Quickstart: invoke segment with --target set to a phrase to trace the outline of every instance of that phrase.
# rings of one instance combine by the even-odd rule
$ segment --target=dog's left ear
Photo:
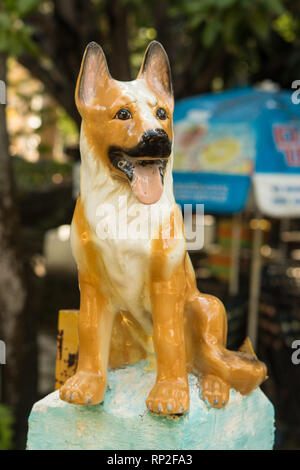
[[[149,45],[145,53],[143,61],[137,79],[145,78],[150,88],[165,99],[170,107],[173,111],[174,103],[170,65],[166,51],[160,43],[156,41],[152,41]]]

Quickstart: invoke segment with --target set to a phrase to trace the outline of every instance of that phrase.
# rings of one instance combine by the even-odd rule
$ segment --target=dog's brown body
[[[266,368],[255,356],[242,351],[232,352],[226,349],[227,326],[225,310],[221,302],[213,296],[202,294],[197,289],[194,272],[185,247],[181,212],[175,204],[172,187],[172,126],[173,98],[168,60],[161,45],[154,41],[148,48],[137,80],[130,82],[118,82],[110,77],[101,47],[93,43],[88,46],[83,60],[76,91],[76,103],[83,120],[81,138],[82,167],[81,172],[81,194],[77,202],[72,225],[72,249],[78,265],[81,296],[79,327],[79,361],[77,373],[66,382],[60,391],[60,398],[75,404],[100,403],[104,398],[108,361],[114,367],[120,367],[146,357],[153,346],[156,354],[157,372],[156,382],[146,401],[149,410],[163,414],[177,414],[187,412],[189,405],[188,372],[194,372],[202,382],[202,395],[215,407],[224,407],[228,401],[230,387],[244,394],[249,393],[266,378]],[[137,203],[142,214],[132,217],[128,225],[147,218],[146,208],[150,205],[157,211],[164,205],[167,209],[165,216],[157,222],[156,235],[145,240],[134,240],[109,238],[101,241],[97,235],[96,212],[97,204],[108,203],[118,211],[117,198],[125,197],[129,207]]]

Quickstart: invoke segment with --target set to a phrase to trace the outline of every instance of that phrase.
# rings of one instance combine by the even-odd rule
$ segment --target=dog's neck
[[[81,125],[80,142],[81,161],[80,182],[80,193],[82,201],[87,203],[90,193],[97,193],[97,198],[99,203],[103,203],[116,201],[121,196],[126,196],[128,205],[135,204],[140,204],[132,192],[129,182],[115,176],[109,166],[104,163],[106,159],[102,159],[95,155],[92,148],[88,144],[84,131],[84,127]],[[162,195],[159,201],[155,205],[165,204],[173,206],[174,203],[172,169],[173,165],[173,154],[172,154],[166,168],[164,179],[164,186]]]

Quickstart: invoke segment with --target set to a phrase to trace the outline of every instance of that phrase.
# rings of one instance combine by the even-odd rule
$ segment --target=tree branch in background
[[[130,68],[128,44],[127,19],[127,7],[119,0],[106,0],[103,11],[96,8],[90,1],[78,0],[68,0],[63,2],[54,0],[52,4],[54,9],[46,14],[39,11],[33,13],[26,21],[34,30],[33,39],[41,53],[42,57],[36,57],[27,52],[20,55],[18,59],[20,63],[30,70],[33,75],[44,83],[46,89],[67,112],[79,126],[80,118],[74,104],[74,91],[83,53],[87,44],[92,41],[107,45],[106,52],[112,75],[121,80],[130,80]],[[105,37],[100,30],[100,15],[107,17],[108,29]]]
[[[127,9],[123,2],[119,0],[106,0],[106,8],[109,26],[109,41],[111,48],[109,55],[109,66],[112,76],[117,79],[126,81],[131,79],[129,56],[127,22]]]
[[[91,2],[87,0],[68,0],[63,2],[57,1],[52,2],[53,9],[48,12],[35,11],[25,20],[34,30],[33,40],[41,53],[40,57],[33,56],[27,51],[18,57],[19,62],[27,68],[33,75],[44,83],[46,89],[53,97],[67,112],[79,126],[80,118],[74,104],[74,91],[84,49],[89,41],[101,42],[101,35],[99,29],[98,16]]]

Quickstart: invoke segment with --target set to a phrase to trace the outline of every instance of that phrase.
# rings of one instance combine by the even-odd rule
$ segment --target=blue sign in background
[[[174,117],[175,142],[174,191],[177,202],[181,204],[188,203],[204,203],[206,212],[217,213],[233,213],[241,211],[246,204],[251,183],[253,173],[287,173],[292,174],[299,173],[300,166],[297,148],[298,139],[300,156],[300,105],[293,104],[291,99],[292,91],[267,92],[249,88],[239,88],[221,93],[192,97],[176,102]],[[203,121],[216,140],[222,129],[225,137],[233,139],[239,139],[246,149],[247,158],[253,156],[253,166],[245,171],[235,171],[222,166],[208,169],[201,162],[201,153],[205,147],[198,149],[198,155],[191,157],[198,159],[200,168],[191,170],[190,165],[192,160],[188,149],[183,151],[178,171],[176,163],[176,129],[186,122],[197,127],[197,112],[199,116],[199,127]],[[244,123],[243,132],[237,135],[240,124]],[[201,137],[203,143],[206,138]],[[183,166],[186,159],[187,165]]]

